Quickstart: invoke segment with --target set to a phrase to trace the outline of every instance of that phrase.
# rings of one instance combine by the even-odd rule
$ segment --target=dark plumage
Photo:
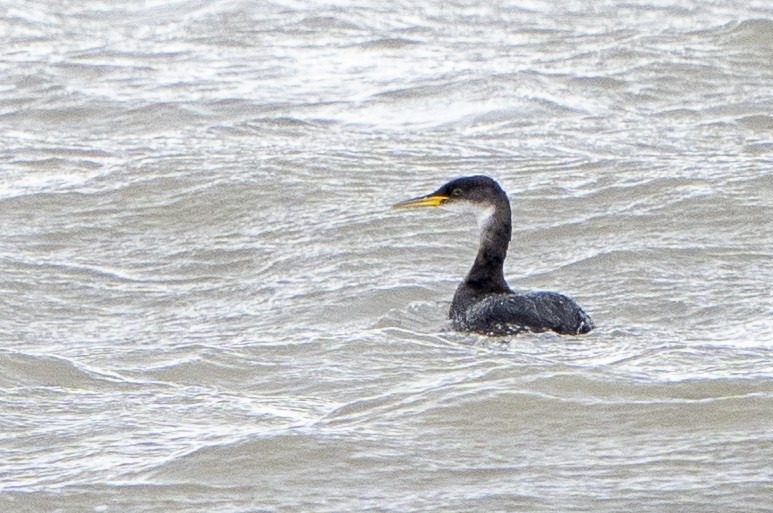
[[[511,290],[504,278],[503,267],[511,236],[511,217],[510,204],[506,194],[496,181],[486,176],[472,176],[455,179],[431,194],[396,204],[393,208],[403,209],[441,206],[448,209],[477,214],[481,234],[478,254],[469,272],[457,289],[453,299],[449,315],[455,330],[494,335],[516,334],[526,331],[542,331],[551,330],[561,334],[577,335],[586,333],[594,328],[593,322],[580,306],[570,298],[555,292],[541,292],[519,293]]]

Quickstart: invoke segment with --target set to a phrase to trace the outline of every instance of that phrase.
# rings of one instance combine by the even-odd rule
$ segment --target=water
[[[519,511],[753,512],[773,510],[773,258],[773,11],[767,2],[554,3],[349,2],[87,2],[15,1],[0,6],[0,201],[2,314],[0,318],[0,505],[13,512]],[[586,338],[530,335],[506,341],[449,332],[445,320],[451,296],[475,255],[475,221],[435,211],[392,213],[389,204],[433,190],[451,177],[475,173],[494,175],[511,195],[515,226],[506,271],[513,287],[558,290],[572,296],[590,312],[599,328]]]

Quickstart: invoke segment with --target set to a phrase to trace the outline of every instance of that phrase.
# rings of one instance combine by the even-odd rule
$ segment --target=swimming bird
[[[454,330],[496,336],[517,334],[528,331],[537,332],[551,330],[560,334],[573,335],[589,333],[595,326],[589,315],[572,299],[559,293],[543,291],[523,293],[512,291],[504,277],[503,267],[511,237],[511,208],[507,195],[497,182],[488,176],[479,175],[454,179],[430,194],[395,204],[393,209],[409,209],[431,207],[440,207],[454,211],[474,213],[477,217],[480,234],[479,249],[472,267],[454,294],[449,314]]]

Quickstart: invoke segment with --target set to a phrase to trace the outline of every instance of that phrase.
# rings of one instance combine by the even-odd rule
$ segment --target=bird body
[[[453,299],[449,314],[453,326],[457,331],[474,332],[489,335],[510,335],[530,331],[537,332],[551,330],[561,334],[584,334],[595,328],[592,320],[574,300],[562,294],[544,291],[524,293],[512,291],[504,277],[503,267],[511,237],[511,215],[510,204],[506,194],[496,181],[486,176],[470,176],[453,180],[431,194],[399,203],[392,207],[399,209],[433,207],[441,207],[460,212],[472,212],[477,215],[480,232],[480,243],[476,258],[469,272],[457,289]]]

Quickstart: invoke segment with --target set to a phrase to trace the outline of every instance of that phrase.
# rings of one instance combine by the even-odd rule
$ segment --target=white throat
[[[493,205],[484,206],[479,204],[463,201],[443,205],[444,209],[457,213],[464,214],[473,214],[476,218],[479,230],[479,234],[482,236],[491,223],[493,222],[495,209]]]

